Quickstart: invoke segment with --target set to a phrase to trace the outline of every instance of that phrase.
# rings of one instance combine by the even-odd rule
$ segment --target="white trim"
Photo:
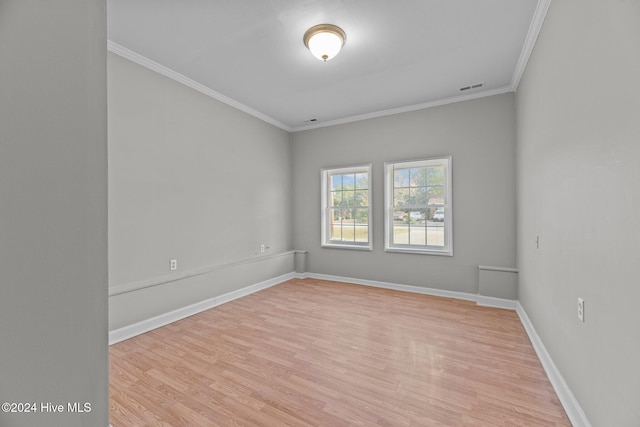
[[[332,126],[370,119],[393,115],[408,112],[436,107],[485,97],[507,93],[514,91],[513,85],[510,85],[490,90],[476,92],[472,94],[451,97],[429,102],[389,109],[323,122],[318,122],[311,125],[300,126],[291,128],[291,132],[296,132],[313,129]]]
[[[108,40],[107,43],[107,50],[122,57],[180,83],[203,94],[272,125],[288,132],[292,131],[291,127],[258,111],[220,93],[213,90],[171,69],[147,58],[118,44]]]
[[[592,427],[587,417],[579,403],[571,391],[546,349],[524,309],[518,300],[516,310],[543,367],[569,419],[574,427]]]
[[[343,249],[361,251],[367,251],[371,252],[373,249],[372,245],[370,244],[357,245],[352,243],[351,244],[331,243],[322,243],[320,248],[327,249]]]
[[[157,286],[185,279],[210,273],[214,271],[267,260],[284,256],[295,254],[296,251],[288,251],[280,253],[268,255],[260,255],[252,258],[234,261],[210,266],[178,274],[172,274],[143,280],[136,282],[132,282],[114,286],[109,288],[108,293],[109,297],[135,291],[146,288]]]
[[[296,273],[287,273],[287,274],[261,282],[212,298],[153,317],[109,332],[109,345],[115,344],[122,341],[171,323],[234,300],[287,281],[296,277]]]
[[[537,39],[541,30],[548,10],[552,0],[539,0],[536,7],[521,53],[515,68],[511,83],[511,87],[513,91],[516,91],[525,70],[530,57],[533,52]]]
[[[341,167],[330,167],[321,169],[321,216],[321,248],[373,251],[373,212],[372,208],[373,204],[372,179],[372,163],[366,164],[356,165]],[[366,173],[368,182],[367,193],[368,202],[367,207],[368,219],[367,230],[368,242],[364,243],[356,242],[343,242],[330,240],[330,232],[328,223],[331,219],[329,200],[329,196],[331,185],[329,181],[332,175],[358,174],[359,173]]]
[[[499,267],[489,266],[485,266],[479,265],[478,268],[483,271],[493,271],[502,272],[519,273],[518,269],[513,268]]]
[[[476,302],[477,305],[505,309],[516,310],[517,304],[517,300],[512,300],[490,297],[467,293],[415,286],[376,281],[346,277],[312,273],[305,273],[301,274],[297,274],[295,278],[303,279],[310,278],[322,280],[334,281],[396,290],[414,293],[444,297],[472,301]]]
[[[453,256],[453,212],[452,199],[453,190],[452,155],[441,156],[419,159],[384,162],[384,252],[408,253],[426,255]],[[395,168],[424,168],[432,166],[444,166],[446,170],[445,192],[443,205],[445,216],[443,226],[445,247],[441,248],[436,246],[399,244],[392,243],[395,226],[393,216],[395,209],[393,196],[395,187],[394,174]],[[428,203],[423,206],[428,209]]]
[[[477,301],[477,295],[475,294],[453,291],[424,287],[408,285],[354,278],[322,274],[312,273],[303,273],[305,274],[295,276],[298,278],[311,278],[321,280],[334,281],[367,286],[389,289],[407,292],[429,295],[472,301]]]
[[[516,310],[517,306],[517,300],[512,300],[500,298],[484,296],[478,294],[476,301],[477,305],[482,306],[512,310]]]
[[[418,249],[412,249],[409,247],[404,248],[402,247],[384,248],[384,251],[390,253],[401,253],[421,255],[449,256],[452,257],[453,253],[442,251],[435,249],[422,249],[425,247],[423,246]]]

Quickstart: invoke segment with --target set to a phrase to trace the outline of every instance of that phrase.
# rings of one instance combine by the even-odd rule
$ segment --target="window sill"
[[[368,251],[372,251],[372,246],[368,245],[357,245],[341,244],[337,244],[325,243],[320,245],[322,248],[333,249],[344,249],[351,250]]]
[[[449,256],[453,257],[453,253],[451,250],[447,251],[441,251],[424,249],[420,249],[400,248],[392,247],[394,248],[385,248],[385,252],[398,253],[403,253],[423,255]]]

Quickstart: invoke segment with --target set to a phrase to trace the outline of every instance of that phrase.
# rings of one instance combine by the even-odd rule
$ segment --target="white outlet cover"
[[[578,298],[578,319],[583,322],[584,322],[584,301],[582,298]]]

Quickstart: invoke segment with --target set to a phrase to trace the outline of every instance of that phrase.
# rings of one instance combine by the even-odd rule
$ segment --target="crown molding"
[[[221,102],[250,115],[272,125],[288,132],[292,131],[291,127],[220,93],[213,90],[171,69],[147,58],[135,52],[109,40],[107,42],[107,50],[113,53],[160,74]]]
[[[538,37],[543,25],[547,13],[551,3],[551,0],[539,0],[533,15],[527,35],[512,77],[511,86],[515,92],[525,71],[527,64],[535,46]]]
[[[476,92],[476,93],[442,99],[434,101],[395,108],[353,116],[344,118],[297,127],[292,127],[292,132],[295,132],[343,124],[387,116],[424,109],[486,97],[515,91],[511,85],[494,89]]]

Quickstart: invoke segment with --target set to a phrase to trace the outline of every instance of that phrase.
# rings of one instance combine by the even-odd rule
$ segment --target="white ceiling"
[[[109,49],[286,130],[293,131],[334,124],[515,90],[551,0],[108,0],[108,29]],[[303,34],[309,27],[322,23],[332,23],[344,29],[348,40],[338,57],[324,63],[314,58],[303,44]],[[460,91],[460,87],[484,83],[482,88]]]

